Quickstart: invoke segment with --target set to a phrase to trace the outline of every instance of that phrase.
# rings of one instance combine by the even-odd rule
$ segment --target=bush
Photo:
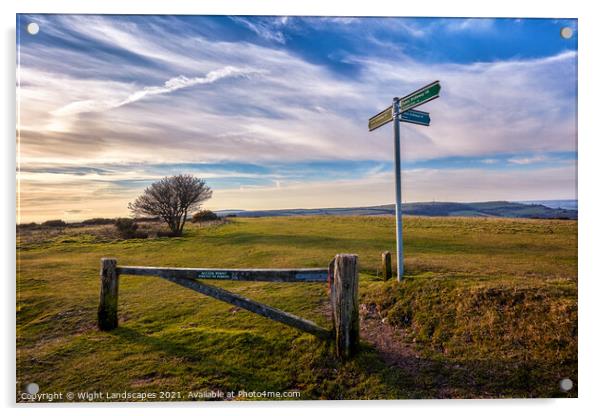
[[[138,224],[133,219],[127,218],[118,218],[114,224],[117,229],[120,236],[125,239],[136,238],[142,238],[136,236],[138,227]]]
[[[210,221],[214,221],[219,219],[218,215],[212,211],[208,210],[203,210],[199,211],[193,215],[191,221],[194,223],[198,223]]]
[[[32,223],[27,223],[17,224],[17,229],[34,229],[38,227],[38,224],[34,222],[30,222]]]
[[[67,224],[62,220],[50,220],[46,221],[41,224],[42,226],[51,227],[65,227]]]
[[[88,219],[81,222],[81,224],[86,225],[101,225],[114,224],[116,220],[115,219],[103,218],[91,218],[93,219]]]

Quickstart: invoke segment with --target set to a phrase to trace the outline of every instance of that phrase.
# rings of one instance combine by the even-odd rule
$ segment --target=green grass
[[[392,217],[325,217],[236,219],[224,225],[202,228],[190,225],[181,239],[115,240],[86,233],[86,229],[70,230],[44,238],[18,238],[17,351],[18,392],[29,382],[39,383],[41,391],[182,391],[223,390],[271,391],[300,390],[302,399],[366,399],[439,397],[443,389],[452,397],[576,397],[576,390],[561,394],[557,381],[566,376],[577,382],[577,223],[573,221],[407,217],[403,220],[407,279],[402,283],[378,281],[376,276],[382,250],[395,251],[394,224]],[[390,366],[365,339],[359,356],[344,364],[333,358],[331,346],[301,332],[153,277],[123,276],[119,285],[120,328],[105,334],[95,328],[99,286],[99,258],[116,257],[121,265],[242,268],[247,267],[325,267],[336,253],[358,253],[361,267],[360,302],[374,306],[381,315],[413,341],[418,369]],[[212,283],[329,327],[326,286],[318,283],[290,284],[233,282]]]

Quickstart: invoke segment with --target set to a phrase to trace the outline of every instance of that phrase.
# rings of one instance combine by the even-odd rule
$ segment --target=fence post
[[[382,263],[383,277],[385,281],[391,278],[392,276],[391,257],[391,253],[388,251],[386,251],[382,253]]]
[[[333,279],[331,287],[331,298],[333,314],[333,321],[335,332],[335,349],[337,357],[344,359],[349,358],[356,353],[359,347],[359,314],[358,291],[359,278],[358,277],[358,256],[353,254],[337,254],[334,261],[334,268]]]
[[[116,269],[117,265],[117,260],[113,258],[101,258],[100,281],[100,298],[98,310],[98,326],[100,330],[110,330],[118,327],[118,274]]]

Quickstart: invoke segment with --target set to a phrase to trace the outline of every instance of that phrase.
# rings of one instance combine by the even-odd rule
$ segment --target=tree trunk
[[[180,235],[184,234],[183,233],[183,231],[186,220],[187,214],[187,210],[185,210],[183,215],[179,232]]]

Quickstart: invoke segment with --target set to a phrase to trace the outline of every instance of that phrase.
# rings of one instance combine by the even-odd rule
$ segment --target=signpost
[[[439,81],[435,81],[401,98],[395,97],[391,106],[369,119],[368,126],[370,132],[394,120],[395,172],[396,215],[397,267],[397,279],[401,282],[403,275],[403,250],[402,227],[402,211],[401,202],[402,198],[401,189],[401,167],[400,122],[404,122],[426,126],[430,126],[430,115],[426,112],[414,110],[414,108],[439,97],[441,87]]]

